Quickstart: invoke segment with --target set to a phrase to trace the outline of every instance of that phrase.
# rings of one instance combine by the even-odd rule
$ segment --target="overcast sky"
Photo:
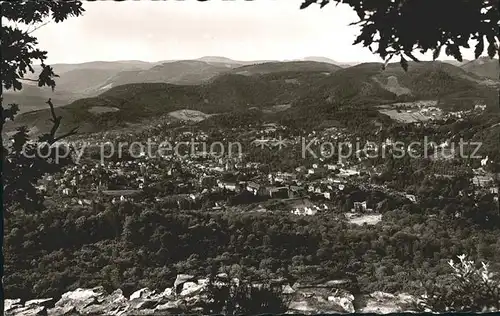
[[[223,56],[238,60],[278,59],[276,60],[297,59],[309,56],[324,56],[340,62],[352,62],[381,61],[379,57],[375,56],[361,46],[351,46],[358,32],[357,27],[347,25],[356,21],[357,15],[348,6],[331,4],[322,9],[314,5],[304,10],[298,10],[302,0],[266,0],[250,1],[236,0],[232,1],[214,0],[204,2],[170,0],[166,1],[130,1],[120,2],[108,1],[84,2],[85,14],[80,17],[74,17],[59,24],[53,23],[45,25],[34,33],[38,37],[41,48],[47,50],[49,58],[48,63],[77,63],[89,61],[137,60],[152,61],[175,59],[191,59],[206,56]],[[464,52],[464,58],[473,58],[472,51]]]

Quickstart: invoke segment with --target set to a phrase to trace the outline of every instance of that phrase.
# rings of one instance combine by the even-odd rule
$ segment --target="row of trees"
[[[431,218],[418,206],[386,211],[383,216],[383,222],[376,226],[357,226],[348,224],[335,214],[327,214],[310,217],[292,217],[284,213],[236,214],[211,214],[201,211],[181,211],[161,208],[144,210],[144,205],[123,204],[103,209],[75,208],[71,210],[52,208],[37,214],[18,216],[9,219],[5,241],[6,269],[5,284],[8,297],[28,298],[50,296],[57,296],[70,289],[103,285],[112,290],[132,282],[136,288],[147,287],[158,289],[169,287],[178,273],[207,275],[206,267],[237,264],[243,267],[264,270],[270,277],[289,274],[299,279],[320,281],[345,277],[345,267],[358,261],[362,263],[356,272],[362,290],[369,292],[377,290],[390,292],[401,291],[419,292],[417,268],[423,268],[430,274],[429,279],[446,274],[446,261],[463,252],[493,263],[499,262],[498,225],[484,229],[465,217],[457,218],[438,214]],[[499,269],[494,263],[491,270]]]

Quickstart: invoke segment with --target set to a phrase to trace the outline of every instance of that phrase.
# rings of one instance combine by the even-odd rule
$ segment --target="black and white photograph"
[[[14,0],[1,2],[2,155],[1,170],[2,187],[0,312],[5,316],[272,315],[447,313],[500,313],[500,17],[499,0],[228,0],[100,1]]]

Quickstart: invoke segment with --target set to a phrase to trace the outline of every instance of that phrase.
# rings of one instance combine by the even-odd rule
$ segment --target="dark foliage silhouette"
[[[430,282],[424,278],[423,285],[426,291],[422,302],[420,308],[443,312],[451,311],[468,312],[479,312],[498,311],[500,308],[500,280],[497,273],[490,272],[489,264],[482,262],[478,264],[464,255],[460,255],[458,262],[450,259],[451,274],[446,278]]]
[[[37,48],[38,43],[32,32],[50,21],[61,22],[72,16],[80,16],[84,10],[80,1],[1,1],[1,15],[7,22],[2,21],[1,32],[1,66],[2,88],[6,90],[22,90],[23,81],[33,81],[40,87],[47,86],[54,89],[56,75],[51,67],[45,64],[48,53]],[[26,128],[20,128],[12,137],[10,144],[6,146],[2,143],[2,193],[4,214],[8,214],[14,207],[27,211],[33,211],[42,207],[41,197],[34,186],[44,173],[57,171],[71,160],[55,161],[55,150],[53,146],[58,146],[57,142],[77,131],[73,130],[63,135],[56,135],[62,119],[55,114],[53,105],[50,98],[47,102],[51,110],[53,127],[50,132],[40,137],[38,141],[43,142],[43,148],[37,149],[37,145],[28,143],[30,137]],[[1,126],[3,131],[5,120],[13,120],[19,109],[19,104],[9,104],[5,108],[2,100],[1,110],[2,116]],[[28,77],[29,72],[35,73],[33,66],[35,62],[39,62],[42,69],[37,78],[33,79]],[[46,156],[38,153],[47,153],[48,149],[53,155]],[[0,308],[3,312],[3,299]],[[1,228],[3,232],[3,215]],[[3,233],[0,244],[3,244]],[[3,251],[1,259],[3,263]]]
[[[500,36],[498,30],[498,24],[500,19],[499,0],[470,1],[466,0],[373,0],[369,1],[351,0],[305,0],[300,8],[304,9],[315,3],[323,7],[331,3],[342,3],[350,6],[358,13],[359,21],[352,23],[361,27],[361,33],[353,44],[361,44],[388,62],[393,56],[399,56],[402,67],[408,69],[408,59],[418,61],[413,52],[417,50],[423,53],[432,50],[434,59],[439,57],[443,48],[446,55],[462,62],[461,48],[470,48],[469,41],[474,40],[478,41],[475,47],[475,57],[478,58],[485,50],[489,57],[493,58],[499,54],[499,48]]]

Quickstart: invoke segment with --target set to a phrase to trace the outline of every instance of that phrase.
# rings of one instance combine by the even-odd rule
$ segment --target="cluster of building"
[[[266,163],[253,161],[244,153],[238,156],[215,156],[192,151],[189,155],[152,157],[143,153],[134,156],[114,157],[103,161],[89,155],[78,164],[69,167],[59,174],[47,176],[38,188],[49,196],[69,199],[70,203],[82,205],[91,205],[96,202],[117,204],[132,201],[136,203],[163,203],[169,207],[186,208],[202,208],[215,211],[233,209],[242,203],[259,205],[254,209],[266,210],[265,201],[283,201],[283,210],[295,215],[305,216],[338,209],[339,203],[354,190],[370,192],[376,190],[399,196],[417,204],[417,196],[403,192],[393,192],[387,188],[368,185],[370,175],[381,174],[377,167],[364,167],[361,158],[336,161],[320,158],[313,161],[304,161],[302,165],[288,171],[263,171]],[[263,136],[271,139],[278,133],[284,133],[289,144],[299,143],[302,136],[296,136],[289,130],[276,124],[266,124],[212,133],[183,126],[174,129],[159,124],[152,129],[114,135],[103,133],[82,138],[76,142],[81,146],[98,147],[110,141],[139,142],[148,140],[156,143],[167,140],[173,143],[187,141],[207,142],[216,137],[218,141],[236,140],[251,143],[253,139]],[[347,141],[354,137],[342,129],[336,127],[312,132],[304,136],[319,141]],[[377,208],[373,201],[369,202],[365,197],[354,198],[348,206],[353,213],[375,213]],[[478,184],[484,186],[481,174],[476,174]],[[388,138],[383,145],[390,146],[394,143]]]

